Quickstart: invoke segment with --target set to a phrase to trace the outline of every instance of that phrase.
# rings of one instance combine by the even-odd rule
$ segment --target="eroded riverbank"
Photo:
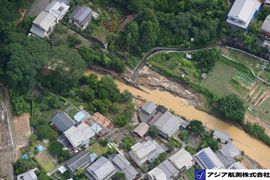
[[[244,151],[246,155],[258,162],[264,167],[270,169],[270,147],[265,144],[261,141],[255,138],[234,126],[229,124],[210,115],[204,112],[198,110],[187,101],[196,102],[196,96],[191,93],[193,96],[187,100],[174,95],[167,91],[152,90],[144,87],[140,87],[150,93],[148,94],[140,90],[126,84],[118,80],[114,80],[120,90],[128,89],[133,95],[138,95],[145,99],[149,101],[153,101],[154,103],[158,103],[165,106],[169,109],[173,110],[178,114],[187,118],[191,120],[193,119],[197,119],[201,121],[205,124],[206,120],[208,121],[208,128],[213,129],[218,128],[229,133],[231,138],[235,140],[234,143],[237,147],[239,149]],[[84,74],[87,75],[94,73],[100,78],[105,75],[89,70],[91,69],[86,69]],[[117,79],[121,78],[117,75],[109,74]],[[167,88],[170,88],[176,86],[171,83]],[[162,84],[160,80],[157,82],[160,86]],[[181,88],[179,92],[186,91]],[[128,77],[128,74],[125,75]],[[163,90],[169,90],[165,89]]]

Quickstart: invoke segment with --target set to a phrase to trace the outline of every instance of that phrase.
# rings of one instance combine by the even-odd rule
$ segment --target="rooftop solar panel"
[[[215,167],[208,157],[206,155],[204,152],[201,152],[198,156],[205,165],[207,168],[207,169],[211,169]]]
[[[89,8],[87,8],[83,14],[78,18],[78,21],[82,22],[87,16],[90,12],[91,13],[92,10]]]
[[[237,167],[233,166],[229,169],[237,169],[235,168]]]

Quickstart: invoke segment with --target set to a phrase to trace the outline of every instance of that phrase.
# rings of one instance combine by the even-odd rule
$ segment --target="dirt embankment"
[[[245,117],[245,123],[249,122],[253,124],[256,123],[265,128],[265,132],[270,138],[270,130],[269,126],[270,128],[270,123],[268,122],[264,122],[259,119],[252,116],[247,112],[247,114],[246,112],[244,119]]]

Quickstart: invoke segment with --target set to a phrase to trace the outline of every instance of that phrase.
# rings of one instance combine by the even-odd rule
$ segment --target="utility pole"
[[[160,101],[162,97],[163,96],[161,96],[158,102],[157,106],[158,106]]]

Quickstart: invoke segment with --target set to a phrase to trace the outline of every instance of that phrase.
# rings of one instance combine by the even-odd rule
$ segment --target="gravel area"
[[[29,11],[27,11],[26,16],[26,17],[31,16],[36,16],[50,4],[50,0],[35,0],[32,4],[31,2],[31,7]]]

